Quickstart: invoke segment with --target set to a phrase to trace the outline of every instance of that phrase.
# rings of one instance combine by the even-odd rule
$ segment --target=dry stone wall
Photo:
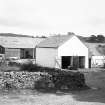
[[[0,72],[0,89],[14,89],[12,88],[17,89],[27,89],[25,88],[33,89],[35,85],[35,82],[39,80],[42,76],[43,75],[48,75],[46,73],[34,72],[28,72],[22,71],[20,72],[13,71],[9,72]]]

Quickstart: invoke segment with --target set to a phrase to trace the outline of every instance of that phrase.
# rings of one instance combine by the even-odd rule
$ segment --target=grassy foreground
[[[90,87],[92,87],[92,89],[90,89],[82,91],[54,91],[40,92],[36,90],[30,90],[30,89],[10,91],[0,91],[0,105],[105,105],[105,71],[103,70],[98,69],[97,71],[93,71],[87,72],[84,73],[85,77],[86,84]]]

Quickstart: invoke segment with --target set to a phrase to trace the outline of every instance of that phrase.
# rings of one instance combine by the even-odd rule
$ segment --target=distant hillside
[[[77,35],[77,36],[82,42],[93,43],[105,43],[105,39],[104,35],[96,35],[98,36],[92,35],[88,37],[81,36]],[[11,33],[0,33],[0,36],[13,37],[22,37],[35,38],[46,38],[48,37],[41,35],[43,36],[36,36],[36,37],[28,35],[17,34]]]
[[[100,35],[94,36],[96,35],[92,35],[89,37],[77,36],[81,41],[89,43],[105,43],[105,36],[104,35]]]
[[[27,37],[34,38],[34,36],[24,35],[19,34],[7,33],[0,33],[0,36],[4,36],[11,37]]]

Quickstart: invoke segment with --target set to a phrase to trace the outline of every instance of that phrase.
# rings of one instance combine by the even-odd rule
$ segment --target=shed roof
[[[71,38],[73,35],[55,35],[57,36],[52,36],[48,38],[47,38],[43,41],[38,44],[37,47],[42,48],[57,48],[58,47]]]
[[[41,42],[44,38],[39,38],[25,37],[9,37],[11,36],[8,37],[4,36],[0,36],[0,45],[6,48],[35,48],[36,45]]]

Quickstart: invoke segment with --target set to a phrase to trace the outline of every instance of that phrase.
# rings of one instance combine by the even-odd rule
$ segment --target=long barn
[[[65,69],[69,67],[67,66],[78,66],[78,68],[88,68],[88,48],[80,41],[78,37],[75,36],[77,35],[59,35],[57,36],[52,36],[39,43],[36,48],[36,63],[43,66],[55,68],[61,68]]]
[[[10,35],[5,34],[1,35],[0,33],[0,53],[5,55],[5,58],[16,57],[22,59],[34,59],[36,55],[35,52],[36,54],[35,49],[36,45],[42,41],[44,39],[42,38],[37,38],[29,36],[19,35],[21,36],[17,35],[12,34],[14,35],[8,34]]]

